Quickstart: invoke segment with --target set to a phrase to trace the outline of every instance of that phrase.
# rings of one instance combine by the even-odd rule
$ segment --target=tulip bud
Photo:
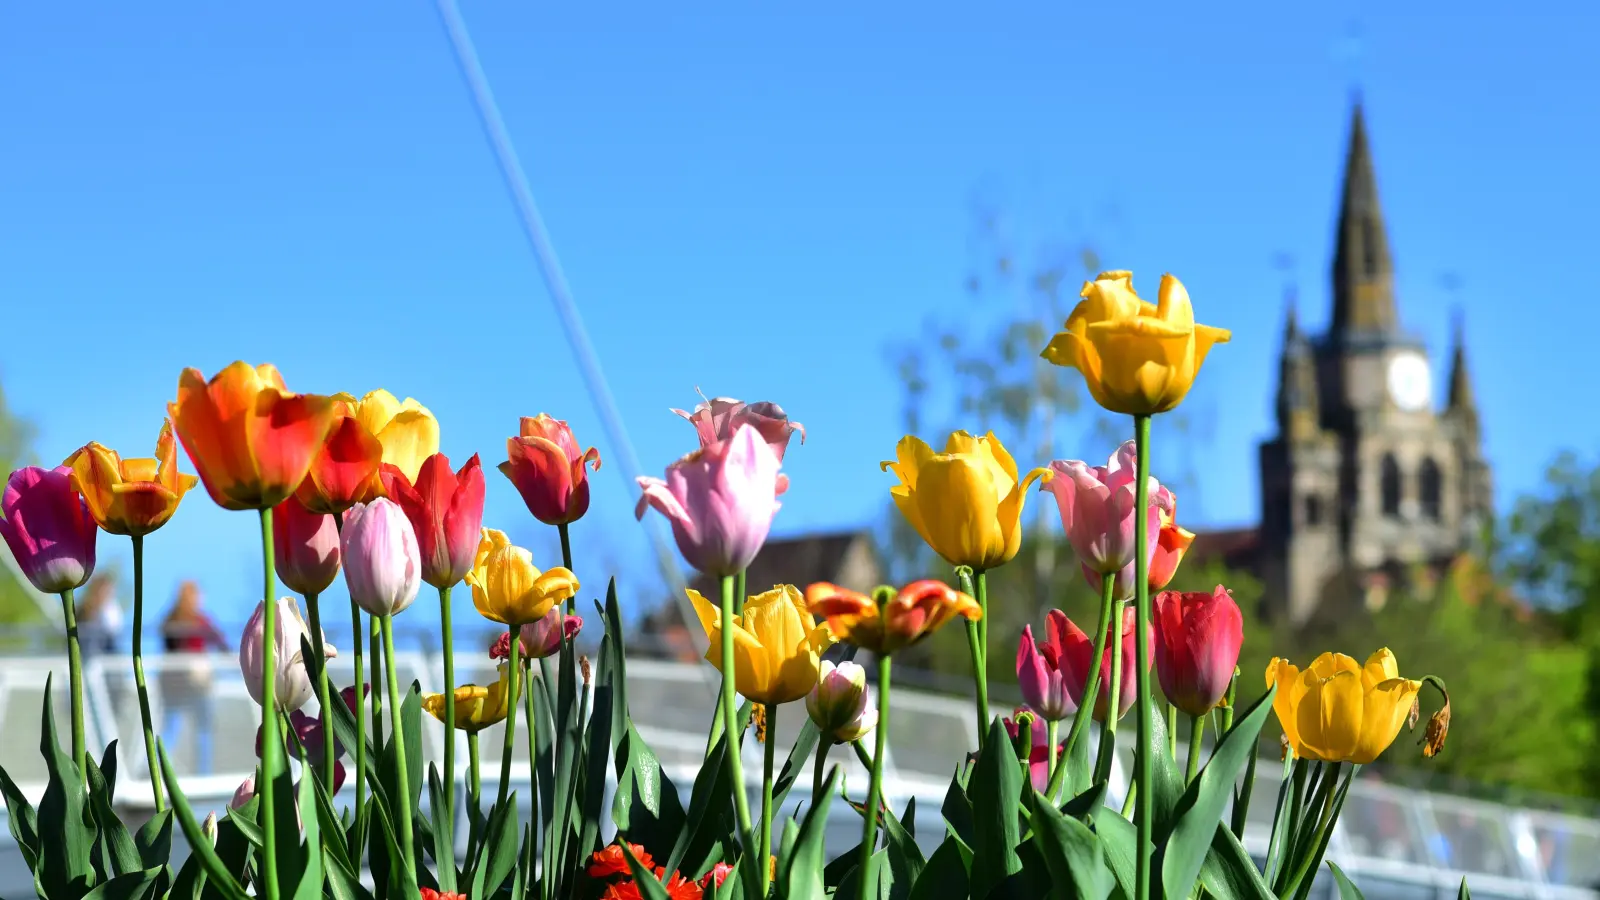
[[[372,616],[387,616],[402,612],[413,602],[420,588],[420,565],[418,544],[411,524],[398,504],[386,498],[380,498],[369,504],[356,504],[346,515],[341,540],[345,579],[352,600]]]
[[[339,570],[340,560],[338,528],[333,516],[309,512],[296,497],[291,497],[273,509],[273,543],[276,573],[284,585],[297,593],[307,596],[324,592],[331,585]]]
[[[84,500],[72,484],[70,468],[63,466],[52,470],[35,467],[20,468],[11,474],[0,500],[0,532],[23,574],[36,589],[45,594],[56,594],[78,587],[87,582],[94,569],[98,529]]]
[[[214,845],[217,834],[217,816],[214,810],[203,820],[201,828],[203,835],[207,841]]]
[[[229,806],[230,810],[237,810],[243,808],[256,794],[256,779],[254,773],[245,779],[237,789],[230,801]]]
[[[1025,760],[1028,765],[1031,782],[1035,790],[1042,792],[1047,789],[1049,780],[1049,745],[1047,729],[1040,726],[1033,712],[1023,707],[1016,710],[1013,717],[1002,720],[1019,760]],[[1057,755],[1059,762],[1064,753],[1064,747],[1058,744]]]
[[[866,671],[861,665],[847,661],[836,665],[830,661],[823,661],[820,668],[818,682],[806,698],[807,712],[822,734],[837,743],[848,743],[860,739],[871,732],[877,726],[878,714],[866,691]]]
[[[1233,678],[1243,638],[1241,612],[1226,589],[1219,584],[1213,592],[1162,592],[1154,600],[1155,667],[1163,693],[1171,704],[1190,716],[1203,716],[1222,701]]]
[[[273,644],[275,673],[273,673],[274,692],[279,712],[297,710],[313,696],[313,686],[305,667],[301,645],[302,638],[312,639],[296,598],[285,595],[277,601]],[[265,627],[265,606],[264,602],[258,604],[242,635],[239,652],[240,667],[250,696],[259,704],[263,703],[263,674]],[[321,635],[324,654],[328,659],[337,658],[337,650]]]

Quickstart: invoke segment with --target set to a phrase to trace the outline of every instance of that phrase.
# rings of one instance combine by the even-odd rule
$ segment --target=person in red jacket
[[[170,658],[163,669],[161,700],[165,709],[162,736],[167,746],[176,749],[175,737],[181,736],[179,720],[189,718],[194,737],[194,774],[210,774],[212,753],[211,665],[205,654],[212,651],[227,652],[233,648],[202,608],[200,590],[194,581],[185,581],[180,586],[172,607],[162,623],[161,629],[166,651]]]

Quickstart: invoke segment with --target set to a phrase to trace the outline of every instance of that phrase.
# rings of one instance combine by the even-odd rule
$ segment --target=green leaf
[[[654,855],[669,853],[687,825],[687,819],[676,788],[663,771],[658,758],[630,721],[617,744],[614,765],[617,781],[612,807],[612,819],[618,830],[631,841],[643,845]],[[701,773],[707,773],[702,764]],[[696,777],[697,786],[701,776]]]
[[[1059,900],[1106,900],[1115,885],[1115,880],[1105,861],[1104,850],[1093,832],[1079,820],[1061,814],[1042,796],[1035,796],[1034,809],[1030,822],[1033,832],[1031,840],[1044,860],[1054,886],[1053,896]]]
[[[668,858],[667,871],[686,868],[697,871],[714,843],[728,836],[735,830],[734,817],[733,790],[727,764],[728,736],[723,733],[697,772],[685,825],[677,835]],[[751,706],[747,703],[741,708],[737,736],[742,738],[747,726]]]
[[[1463,877],[1458,893],[1458,900],[1470,900],[1470,892],[1465,877]]]
[[[322,842],[329,856],[326,868],[331,872],[335,865],[342,865],[347,872],[353,870],[348,849],[348,838],[345,819],[334,809],[327,785],[319,778],[313,778],[316,803],[316,814],[320,828],[323,833]]]
[[[117,876],[141,872],[145,867],[137,845],[112,808],[110,789],[99,768],[91,759],[86,758],[87,777],[89,790],[90,811],[101,837],[105,841],[107,858],[111,868],[110,875]],[[112,751],[115,741],[107,751],[107,758],[114,758]]]
[[[969,897],[967,864],[959,844],[952,838],[947,838],[934,852],[910,889],[909,900],[965,900]]]
[[[826,894],[822,873],[826,861],[825,846],[828,817],[833,797],[837,794],[841,771],[835,766],[830,773],[822,799],[808,810],[795,841],[792,854],[786,859],[787,867],[779,870],[782,886],[779,894],[787,900],[825,900]]]
[[[1067,775],[1063,783],[1063,790],[1071,796],[1081,796],[1090,789],[1094,782],[1093,775],[1093,767],[1089,761],[1089,748],[1091,740],[1089,731],[1086,727],[1065,762],[1067,766]],[[1101,785],[1103,791],[1104,785],[1103,781]]]
[[[1256,751],[1258,735],[1270,711],[1276,690],[1275,685],[1252,705],[1215,747],[1210,761],[1184,793],[1174,812],[1170,831],[1158,838],[1159,858],[1152,864],[1159,869],[1165,895],[1169,897],[1187,897],[1200,873],[1234,786],[1249,759]]]
[[[152,868],[120,874],[100,884],[84,896],[84,900],[137,900],[151,895],[165,867],[159,866]]]
[[[3,792],[8,812],[8,826],[30,870],[36,869],[39,852],[39,839],[36,813],[32,805],[26,798],[6,771],[0,766],[0,792]]]
[[[653,872],[641,864],[629,848],[625,841],[620,844],[633,877],[633,882],[643,900],[671,900],[665,888]]]
[[[589,719],[581,793],[577,799],[581,815],[581,826],[577,847],[577,858],[581,859],[598,848],[598,841],[607,777],[607,765],[611,754],[613,693],[609,686],[596,685],[593,694],[593,708]],[[602,648],[601,657],[607,654],[606,648]]]
[[[1184,777],[1178,770],[1172,757],[1167,751],[1168,738],[1165,716],[1158,713],[1152,716],[1152,735],[1149,742],[1155,749],[1153,753],[1151,771],[1154,781],[1154,788],[1151,793],[1152,803],[1153,834],[1156,838],[1155,843],[1160,846],[1162,837],[1169,832],[1185,791]],[[1136,745],[1134,753],[1134,772],[1138,771],[1139,751]],[[1230,790],[1234,782],[1229,782]]]
[[[298,836],[293,840],[296,852],[292,855],[298,865],[298,870],[288,870],[279,865],[280,890],[294,900],[321,900],[324,879],[319,816],[306,814],[298,817],[303,820],[298,831],[303,831],[305,843],[300,845]],[[278,816],[293,820],[297,810],[311,810],[315,805],[316,778],[310,765],[306,765],[303,760],[302,773],[295,801],[285,809],[276,810]],[[414,882],[409,886],[411,892],[401,896],[414,896],[416,890]],[[280,845],[280,856],[285,855]]]
[[[1229,828],[1219,823],[1212,841],[1211,852],[1207,854],[1199,878],[1208,895],[1216,900],[1276,900],[1250,855]]]
[[[958,767],[954,774],[941,807],[941,812],[945,820],[948,831],[960,839],[963,844],[970,847],[974,840],[975,824],[972,805],[967,796],[967,783],[971,776],[971,770],[965,767]]]
[[[1365,900],[1364,896],[1357,886],[1352,882],[1336,864],[1329,862],[1328,864],[1337,885],[1341,900]],[[1465,900],[1465,879],[1463,879],[1461,893],[1457,894],[1461,900]]]
[[[203,883],[205,878],[200,857],[192,853],[178,871],[166,900],[199,900]]]
[[[474,864],[472,885],[468,893],[468,897],[491,897],[498,893],[501,887],[518,862],[516,794],[513,790],[504,807],[496,806],[490,813],[484,843]]]
[[[136,847],[145,867],[166,866],[170,859],[173,821],[172,811],[168,809],[157,813],[141,827],[134,837]]]
[[[163,779],[167,787],[174,811],[193,854],[199,856],[206,875],[207,886],[212,890],[217,891],[224,900],[248,900],[247,896],[210,841],[204,834],[178,784],[178,778],[163,744],[157,743]],[[219,822],[218,844],[222,844],[222,828]]]
[[[328,892],[332,900],[373,900],[373,896],[365,887],[343,859],[330,856],[326,872]],[[171,900],[180,900],[180,898],[171,898]]]
[[[1086,789],[1064,803],[1061,807],[1061,813],[1085,821],[1104,807],[1108,786],[1108,782],[1101,782]]]
[[[266,845],[257,819],[259,808],[259,797],[253,795],[242,807],[228,810],[225,820],[232,822],[244,840],[258,851]]]
[[[974,855],[971,872],[971,886],[974,898],[984,898],[1009,876],[1021,871],[1022,863],[1016,849],[1020,841],[1020,796],[1022,788],[1021,768],[1006,731],[997,717],[991,724],[985,746],[988,750],[980,755],[971,777],[970,791],[975,827],[972,846]]]
[[[1104,852],[1105,862],[1116,880],[1118,886],[1125,898],[1136,898],[1136,876],[1138,836],[1135,827],[1115,810],[1104,807],[1092,816],[1091,824]]]
[[[96,882],[91,853],[95,836],[86,823],[85,808],[88,800],[83,781],[84,777],[69,754],[60,749],[53,714],[51,678],[47,677],[43,707],[40,746],[49,774],[49,782],[38,809],[40,852],[36,879],[52,900],[75,900],[88,892]]]
[[[113,740],[104,748],[99,765],[99,771],[105,787],[105,793],[109,804],[114,808],[114,797],[118,768],[116,748],[119,741]],[[86,763],[93,763],[92,756],[86,756]]]
[[[895,817],[892,811],[886,807],[881,817],[885,832],[887,857],[894,883],[902,886],[902,892],[914,883],[927,863],[915,840],[915,797],[907,801],[906,811],[903,821]]]
[[[432,852],[436,864],[438,891],[457,893],[456,881],[457,874],[454,852],[453,828],[434,823],[433,831]],[[434,816],[442,816],[446,808],[445,792],[436,766],[430,765],[428,771],[430,809]],[[452,734],[446,739],[454,739]]]

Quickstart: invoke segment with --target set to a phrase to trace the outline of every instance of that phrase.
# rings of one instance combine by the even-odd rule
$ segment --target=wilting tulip
[[[174,428],[213,501],[227,510],[264,509],[278,505],[302,483],[317,453],[321,450],[336,417],[334,401],[329,397],[289,393],[278,370],[268,363],[255,367],[235,361],[207,382],[196,368],[186,369],[180,377],[177,400],[167,406]]]
[[[507,440],[508,460],[499,465],[499,469],[515,486],[532,515],[546,525],[563,525],[578,521],[588,510],[591,490],[587,478],[590,464],[597,472],[601,463],[600,455],[593,446],[582,452],[567,423],[540,412],[537,417],[521,417],[519,435]]]
[[[748,598],[741,615],[733,617],[735,678],[737,693],[760,704],[779,704],[805,698],[818,683],[821,653],[833,642],[827,627],[816,623],[798,589],[792,585],[782,585]],[[691,588],[687,593],[711,642],[705,659],[722,670],[720,609]]]
[[[847,661],[837,665],[827,660],[821,662],[817,684],[806,697],[807,713],[823,735],[836,743],[848,743],[860,739],[872,731],[877,725],[878,713],[866,690],[866,670],[856,663]]]
[[[1084,569],[1099,574],[1114,573],[1133,563],[1135,555],[1136,505],[1136,448],[1132,440],[1121,446],[1105,466],[1090,466],[1079,460],[1056,460],[1049,465],[1054,476],[1040,487],[1055,496],[1064,530]],[[1146,513],[1148,533],[1152,538],[1157,534],[1161,521],[1155,500],[1161,488],[1152,477],[1149,482],[1151,503]],[[1146,551],[1153,557],[1154,543]]]
[[[423,462],[414,486],[397,466],[384,465],[384,484],[388,496],[398,503],[412,525],[418,544],[422,566],[422,579],[436,588],[451,587],[462,580],[471,569],[480,540],[485,494],[485,484],[478,455],[474,454],[458,472],[452,472],[448,457],[437,452]]]
[[[996,567],[1012,559],[1020,549],[1022,513],[1027,486],[1040,477],[1050,478],[1049,469],[1033,469],[1019,483],[1016,463],[992,432],[979,438],[960,430],[950,435],[943,453],[936,454],[927,444],[912,435],[902,439],[897,447],[897,461],[882,462],[881,469],[894,471],[901,483],[890,491],[899,511],[932,549],[953,566],[967,566],[980,571]]]
[[[169,422],[163,422],[157,441],[155,458],[122,459],[117,452],[93,441],[68,457],[62,465],[71,469],[72,486],[81,493],[94,520],[106,533],[134,536],[147,535],[168,522],[184,496],[198,481],[198,477],[178,472],[175,441]]]
[[[315,457],[305,479],[296,491],[296,497],[310,511],[328,514],[342,513],[357,503],[367,503],[385,494],[380,474],[383,457],[383,446],[351,412],[350,402],[336,397],[338,415],[327,439]]]
[[[1345,654],[1323,653],[1303,672],[1285,660],[1275,657],[1266,668],[1266,685],[1277,685],[1273,707],[1290,747],[1298,758],[1369,765],[1394,741],[1414,707],[1422,681],[1400,678],[1395,657],[1386,647],[1371,655],[1364,666]]]
[[[410,523],[398,504],[386,498],[380,498],[369,504],[358,504],[347,511],[341,537],[341,552],[345,579],[351,598],[364,610],[374,616],[394,615],[406,609],[416,597],[420,586],[420,565],[417,541]]]
[[[1055,335],[1040,356],[1056,365],[1078,368],[1093,398],[1102,407],[1117,414],[1146,415],[1168,411],[1183,402],[1212,345],[1230,341],[1230,331],[1195,323],[1189,295],[1179,280],[1170,274],[1163,276],[1156,307],[1140,299],[1131,285],[1131,271],[1105,271],[1084,286],[1080,301],[1067,319],[1063,331]]]
[[[748,424],[756,429],[782,461],[793,432],[798,432],[803,445],[806,436],[804,426],[791,420],[779,405],[765,401],[748,404],[731,398],[716,398],[703,401],[691,412],[679,409],[670,410],[694,425],[702,447],[731,438],[741,425]]]
[[[444,694],[430,694],[422,697],[422,707],[440,722],[470,733],[475,733],[503,721],[508,713],[509,668],[505,663],[499,667],[499,680],[487,686],[467,684],[454,689],[455,723],[446,722],[446,698]]]
[[[1048,789],[1050,760],[1048,732],[1041,722],[1034,722],[1031,729],[1031,745],[1027,757],[1030,780],[1035,791],[1044,792]],[[1024,715],[1033,711],[1025,707],[1017,709],[1012,718],[1006,718],[1001,721],[1013,742],[1019,739],[1021,730],[1017,720]],[[1057,751],[1058,761],[1064,751],[1064,745],[1058,744]]]
[[[367,393],[359,401],[347,394],[336,395],[345,405],[345,411],[382,445],[382,462],[398,467],[410,481],[415,482],[423,461],[438,452],[440,438],[439,425],[432,413],[412,397],[399,402],[388,390],[379,389]]]
[[[276,574],[283,584],[300,594],[309,596],[325,592],[337,576],[340,566],[340,536],[333,516],[308,511],[296,497],[291,497],[273,509],[273,545]]]
[[[1160,528],[1153,555],[1148,571],[1148,584],[1152,592],[1165,588],[1175,574],[1184,556],[1197,535],[1175,524],[1176,499],[1174,493],[1164,486],[1158,492],[1155,502],[1160,519]]]
[[[672,531],[681,553],[694,569],[716,577],[738,574],[748,566],[766,541],[774,515],[780,506],[775,497],[780,460],[754,427],[742,424],[731,439],[713,444],[680,459],[668,468],[665,480],[641,476],[638,482],[643,492],[636,508],[636,518],[642,518],[647,508],[654,507],[671,521]]]
[[[1052,639],[1057,645],[1069,698],[1074,705],[1081,705],[1093,661],[1093,640],[1059,610],[1051,610],[1047,615],[1047,626]],[[1122,647],[1122,661],[1117,708],[1117,719],[1123,717],[1137,699],[1136,682],[1136,610],[1125,607],[1121,631]],[[1109,642],[1113,635],[1108,631],[1108,643],[1102,661],[1098,693],[1093,713],[1094,720],[1104,722],[1109,701],[1113,649]],[[1145,637],[1147,649],[1153,647],[1153,638],[1147,630]]]
[[[277,599],[273,645],[275,671],[272,675],[277,708],[280,712],[300,709],[314,694],[312,682],[304,664],[301,643],[303,637],[311,641],[322,638],[325,658],[336,658],[338,652],[322,635],[312,636],[303,616],[296,598],[287,596]],[[259,704],[263,704],[263,673],[266,606],[263,602],[258,604],[242,635],[239,652],[240,669],[250,696]]]
[[[98,531],[88,506],[73,485],[70,468],[64,466],[51,470],[35,467],[20,468],[11,474],[0,500],[0,531],[23,574],[36,589],[47,594],[56,594],[79,587],[87,581],[93,572]]]
[[[1161,592],[1154,601],[1155,667],[1163,693],[1171,704],[1191,716],[1203,716],[1222,701],[1232,680],[1243,639],[1242,615],[1239,608],[1227,590],[1219,584],[1213,592]]]
[[[1075,713],[1078,707],[1073,695],[1081,696],[1084,689],[1081,681],[1075,693],[1068,688],[1069,670],[1064,667],[1064,651],[1067,641],[1065,628],[1069,623],[1064,614],[1055,611],[1046,620],[1048,640],[1036,646],[1030,626],[1025,626],[1019,643],[1016,664],[1016,673],[1025,703],[1045,721],[1059,721]],[[1092,661],[1083,667],[1086,673]]]
[[[890,654],[928,636],[959,615],[976,622],[982,615],[981,607],[970,596],[952,589],[942,581],[928,579],[911,583],[897,592],[880,607],[874,598],[825,582],[810,585],[806,591],[807,607],[812,614],[825,618],[831,634],[838,639],[878,654]]]
[[[572,572],[563,567],[554,567],[542,572],[534,566],[531,553],[526,549],[512,545],[503,531],[483,528],[472,571],[465,578],[472,591],[475,608],[486,618],[503,624],[521,626],[536,622],[548,615],[556,605],[574,596],[581,585]]]
[[[582,617],[574,615],[563,615],[559,609],[553,608],[545,616],[534,622],[520,626],[519,639],[519,657],[526,660],[547,658],[559,652],[563,639],[570,641],[578,635],[583,625]],[[510,641],[509,632],[501,632],[489,653],[492,659],[509,659]]]

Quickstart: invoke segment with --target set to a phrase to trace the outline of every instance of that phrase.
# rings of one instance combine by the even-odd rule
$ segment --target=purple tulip
[[[670,465],[665,480],[648,477],[638,478],[643,492],[636,509],[637,519],[651,506],[669,518],[678,548],[690,565],[705,574],[718,577],[732,575],[746,568],[758,553],[767,538],[774,515],[781,505],[777,501],[780,459],[755,427],[743,423],[729,440],[712,443]]]
[[[1078,705],[1071,696],[1066,685],[1066,673],[1063,669],[1063,650],[1065,637],[1060,628],[1066,617],[1049,616],[1047,620],[1048,641],[1041,645],[1036,645],[1029,625],[1025,627],[1017,649],[1016,672],[1025,704],[1045,721],[1061,721],[1076,712]]]
[[[767,401],[747,403],[731,398],[716,398],[702,401],[692,413],[679,409],[670,410],[695,425],[702,447],[731,438],[741,425],[749,425],[755,428],[773,449],[781,463],[793,432],[798,432],[803,445],[806,436],[804,426],[791,420],[778,404]]]
[[[0,531],[20,569],[33,586],[43,593],[56,594],[79,587],[88,580],[94,570],[97,527],[80,493],[72,487],[70,467],[59,467],[52,470],[27,466],[12,473],[0,501]]]

